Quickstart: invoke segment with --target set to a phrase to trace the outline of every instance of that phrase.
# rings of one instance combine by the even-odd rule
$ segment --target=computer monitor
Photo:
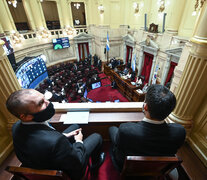
[[[101,87],[101,82],[98,82],[94,83],[91,85],[93,90],[94,89]]]
[[[54,50],[67,48],[70,47],[69,38],[68,37],[65,37],[61,38],[57,38],[52,40],[53,44],[53,46]]]
[[[46,65],[41,55],[30,59],[29,59],[21,64],[19,66],[15,73],[18,81],[20,85],[23,89],[32,88],[34,88],[41,82],[46,78],[48,77],[48,75]]]

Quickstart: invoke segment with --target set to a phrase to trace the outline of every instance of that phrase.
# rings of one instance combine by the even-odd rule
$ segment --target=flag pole
[[[107,52],[106,56],[107,54],[107,64],[108,62],[108,50],[106,50]],[[107,39],[108,37],[108,30],[107,32]]]

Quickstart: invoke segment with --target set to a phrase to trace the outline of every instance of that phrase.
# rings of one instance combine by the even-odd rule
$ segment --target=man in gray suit
[[[173,123],[169,124],[165,122],[165,118],[172,112],[176,105],[176,99],[173,93],[169,89],[164,86],[155,84],[149,87],[146,94],[145,101],[143,105],[143,111],[145,115],[144,119],[142,121],[135,123],[124,123],[119,126],[119,128],[113,126],[109,128],[109,132],[112,143],[112,151],[111,155],[114,165],[121,171],[124,162],[125,156],[129,155],[152,156],[174,156],[179,148],[184,142],[186,134],[184,127],[179,124]]]
[[[58,132],[46,122],[56,113],[52,103],[45,99],[44,95],[33,89],[24,89],[12,93],[7,100],[6,104],[7,108],[10,112],[21,120],[15,123],[12,128],[13,143],[15,152],[19,160],[22,162],[23,166],[38,169],[53,169],[62,170],[69,174],[72,179],[80,179],[84,174],[91,155],[92,161],[91,169],[94,170],[100,167],[104,160],[105,155],[101,152],[102,138],[99,134],[95,133],[84,140],[81,130],[78,125],[72,125],[62,133]]]

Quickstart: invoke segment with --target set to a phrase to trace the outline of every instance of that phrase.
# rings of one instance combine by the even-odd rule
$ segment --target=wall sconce
[[[99,9],[101,15],[102,14],[104,13],[104,6],[102,4],[98,6],[98,11]]]
[[[158,12],[160,12],[160,13],[164,11],[165,9],[165,0],[160,0],[159,3],[160,6]]]
[[[17,6],[17,0],[8,0],[8,4],[13,5],[14,8],[18,7]]]
[[[136,15],[139,11],[139,4],[136,2],[133,3],[134,12]]]
[[[192,16],[196,16],[197,13],[198,12],[196,11],[201,9],[203,5],[206,0],[202,0],[198,1],[200,0],[196,0],[193,13],[192,12]],[[200,8],[199,6],[200,3]]]

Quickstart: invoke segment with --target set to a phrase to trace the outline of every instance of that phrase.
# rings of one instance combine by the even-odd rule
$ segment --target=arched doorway
[[[78,49],[80,60],[85,60],[85,58],[88,58],[89,53],[89,49],[88,42],[84,43],[78,43]]]
[[[25,11],[22,1],[18,1],[18,4],[16,8],[11,5],[8,6],[14,21],[17,31],[20,31],[31,30],[31,28],[28,21]]]
[[[144,84],[148,83],[149,81],[151,71],[153,58],[154,57],[153,55],[146,52],[144,52],[144,64],[142,69],[141,74],[144,78]]]
[[[56,29],[60,29],[60,24],[59,17],[58,13],[57,6],[56,2],[52,1],[44,1],[41,3],[44,15],[46,22],[47,28],[50,30]]]
[[[126,64],[129,64],[127,63],[131,64],[132,56],[133,48],[130,46],[126,45],[126,51],[127,49],[126,54]]]

